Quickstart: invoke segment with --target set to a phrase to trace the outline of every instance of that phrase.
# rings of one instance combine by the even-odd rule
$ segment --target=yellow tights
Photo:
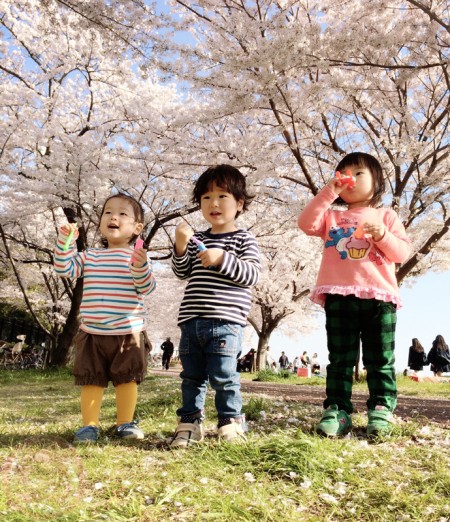
[[[99,386],[91,385],[84,385],[81,390],[81,410],[83,422],[83,426],[99,426],[100,411],[104,392],[104,388]],[[116,387],[116,402],[117,414],[116,425],[119,426],[122,424],[131,422],[134,418],[134,414],[137,402],[137,385],[135,381],[118,385]]]

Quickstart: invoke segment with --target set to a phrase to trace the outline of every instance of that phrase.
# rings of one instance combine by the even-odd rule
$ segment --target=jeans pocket
[[[241,344],[243,333],[243,326],[233,323],[228,323],[221,321],[215,321],[214,326],[213,353],[218,354],[237,357],[240,352]]]

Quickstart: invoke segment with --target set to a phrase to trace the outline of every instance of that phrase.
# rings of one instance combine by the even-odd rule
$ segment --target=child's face
[[[357,166],[350,166],[344,170],[350,170],[355,180],[355,185],[352,189],[347,187],[340,193],[340,197],[348,204],[348,208],[352,208],[368,206],[374,194],[374,186],[372,174],[369,168]]]
[[[233,195],[222,188],[213,183],[209,190],[201,196],[200,207],[202,214],[206,221],[211,224],[211,232],[216,234],[230,232],[237,230],[235,220],[237,212],[242,211],[244,202],[242,200],[237,201]]]
[[[100,220],[100,231],[107,241],[109,248],[125,248],[129,247],[129,242],[132,236],[140,234],[144,224],[136,222],[133,208],[130,202],[122,198],[114,197],[107,202]]]

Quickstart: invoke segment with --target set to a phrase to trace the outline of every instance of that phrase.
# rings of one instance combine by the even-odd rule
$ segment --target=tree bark
[[[71,307],[64,326],[60,335],[59,335],[55,346],[52,345],[49,357],[49,367],[62,367],[66,365],[68,358],[70,348],[72,345],[73,338],[77,332],[79,327],[79,312],[83,291],[83,279],[79,278],[76,282],[73,292]]]

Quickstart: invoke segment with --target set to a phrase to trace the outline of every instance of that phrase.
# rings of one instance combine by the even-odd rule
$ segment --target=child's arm
[[[406,232],[403,225],[396,214],[392,209],[386,212],[383,222],[373,221],[369,221],[364,224],[364,231],[372,235],[376,245],[391,262],[396,263],[403,263],[409,257],[411,249],[411,242],[407,236]]]
[[[151,261],[148,258],[146,249],[138,248],[133,253],[133,259],[130,268],[136,290],[139,294],[148,295],[153,292],[156,287],[156,281],[153,273]]]
[[[326,232],[326,213],[332,204],[345,187],[339,180],[333,178],[305,207],[298,217],[297,222],[299,228],[308,235],[322,237]]]
[[[76,224],[67,224],[60,227],[57,240],[56,247],[54,253],[54,265],[55,271],[60,277],[75,278],[83,277],[84,255],[77,253],[75,241],[78,236],[78,232]]]
[[[190,226],[186,222],[182,222],[176,227],[175,238],[174,254],[172,257],[172,269],[177,278],[184,280],[190,276],[192,269],[192,261],[188,253],[188,245],[189,241],[194,234],[194,232]]]
[[[249,234],[243,241],[242,245],[237,253],[226,251],[219,249],[209,249],[206,251],[217,250],[221,253],[222,261],[219,266],[215,265],[218,272],[228,277],[233,282],[243,287],[249,287],[253,286],[258,282],[261,269],[259,249],[255,238]],[[206,252],[202,252],[199,255],[200,259]],[[209,266],[207,261],[205,266]]]
[[[194,234],[193,230],[186,222],[182,222],[176,227],[175,238],[175,252],[178,257],[184,256],[186,252],[189,241]]]

